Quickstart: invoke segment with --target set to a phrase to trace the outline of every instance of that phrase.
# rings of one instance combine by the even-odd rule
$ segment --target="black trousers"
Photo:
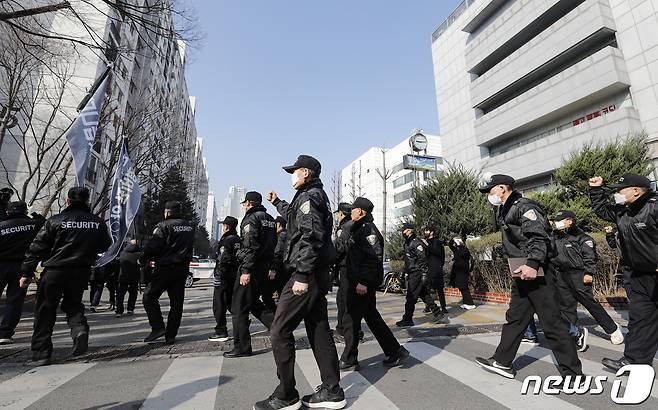
[[[108,277],[106,282],[106,286],[109,292],[109,301],[110,305],[115,305],[116,301],[116,294],[118,286],[117,280],[116,276],[111,276],[109,277]]]
[[[275,292],[278,293],[277,299],[281,295],[278,291],[278,284],[276,276],[274,280],[270,280],[268,275],[269,271],[261,273],[263,274],[259,279],[259,284],[261,285],[262,299],[263,303],[269,311],[274,312],[276,309],[276,300],[274,296]]]
[[[90,306],[95,307],[99,306],[104,287],[104,280],[89,280],[90,296]]]
[[[226,315],[227,311],[231,311],[231,307],[233,292],[233,287],[235,282],[235,278],[231,278],[226,280],[222,280],[219,286],[214,287],[213,294],[213,313],[216,321],[215,334],[227,332],[227,322]]]
[[[341,268],[339,274],[339,285],[336,293],[337,313],[337,322],[336,329],[339,335],[344,335],[346,330],[344,323],[344,319],[346,314],[347,294],[348,294],[347,289],[350,287],[349,282],[347,279],[347,274],[345,268]],[[357,323],[359,332],[361,332],[361,323],[359,320],[358,325]]]
[[[233,330],[234,346],[239,352],[245,352],[251,349],[251,341],[249,328],[250,324],[249,314],[253,314],[257,318],[269,329],[270,329],[274,316],[275,309],[269,307],[261,301],[262,293],[262,281],[265,280],[265,276],[267,269],[251,273],[250,283],[245,286],[241,285],[239,280],[240,274],[239,272],[234,283],[232,302],[231,306]]]
[[[460,287],[459,290],[462,296],[462,300],[463,304],[470,305],[474,305],[474,302],[471,295],[470,290],[468,287]]]
[[[27,289],[21,288],[19,285],[21,274],[20,270],[21,262],[0,262],[0,297],[7,288],[6,298],[6,302],[4,310],[4,314],[0,323],[0,338],[10,338],[15,334],[15,329],[21,319],[23,305]]]
[[[565,321],[571,325],[577,325],[578,320],[577,311],[578,302],[583,305],[608,335],[617,330],[617,325],[607,312],[595,299],[593,293],[592,286],[584,284],[583,280],[584,276],[584,271],[566,271],[557,273],[557,286],[559,293],[561,314]]]
[[[412,320],[416,304],[419,298],[434,312],[437,312],[440,308],[435,303],[427,287],[422,281],[421,275],[416,273],[410,273],[407,277],[406,299],[405,306],[405,312],[403,316],[403,320]]]
[[[143,304],[149,320],[150,326],[154,330],[166,329],[166,338],[171,339],[176,337],[181,322],[183,309],[185,288],[184,286],[188,273],[188,263],[183,263],[179,264],[156,267],[153,272],[151,279],[143,294]],[[166,327],[165,326],[159,302],[159,299],[166,290],[170,301],[170,307]]]
[[[386,356],[392,356],[398,352],[400,345],[387,325],[382,318],[376,306],[376,290],[369,288],[365,295],[358,295],[354,284],[347,291],[347,297],[346,314],[344,318],[345,338],[345,347],[341,359],[344,363],[355,364],[358,359],[358,355],[359,335],[361,320],[364,319],[368,327],[375,337]]]
[[[439,270],[439,271],[432,273],[433,277],[433,283],[432,285],[436,292],[441,308],[446,308],[446,300],[444,290],[445,286],[444,279],[444,274],[443,270]]]
[[[633,364],[652,364],[654,356],[658,350],[658,273],[654,272],[647,273],[633,272],[630,278],[631,284],[630,307],[628,328],[629,332],[625,340],[625,347],[624,356]]]
[[[512,286],[511,300],[506,315],[507,323],[503,325],[501,339],[494,355],[495,360],[504,365],[511,365],[515,357],[526,329],[536,312],[541,322],[545,336],[557,361],[561,376],[582,374],[582,366],[577,354],[577,350],[572,338],[569,334],[565,321],[561,318],[557,292],[555,286],[555,272],[547,266],[545,276],[531,281],[514,280]]]
[[[138,294],[138,282],[120,282],[118,285],[116,297],[116,313],[122,314],[124,311],[124,302],[126,293],[128,293],[127,310],[130,311],[134,311]]]
[[[65,312],[68,325],[71,330],[71,336],[73,340],[82,332],[89,332],[89,327],[84,314],[84,307],[82,299],[90,274],[90,270],[56,270],[46,268],[43,272],[36,296],[34,328],[31,345],[32,354],[34,359],[43,359],[51,356],[53,348],[51,337],[56,320],[57,308],[61,303],[61,310]]]
[[[308,280],[308,292],[302,295],[294,295],[291,290],[294,283],[294,274],[284,288],[270,332],[274,357],[277,369],[277,374],[280,382],[274,393],[276,397],[286,400],[298,397],[295,376],[295,341],[293,333],[303,319],[306,331],[314,356],[319,368],[322,382],[331,387],[338,385],[340,378],[337,352],[329,326],[326,295],[330,286],[329,269],[327,268],[313,273]]]

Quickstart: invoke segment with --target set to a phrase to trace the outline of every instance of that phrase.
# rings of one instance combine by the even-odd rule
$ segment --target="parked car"
[[[194,257],[189,265],[189,272],[185,284],[185,288],[191,288],[195,282],[201,279],[212,279],[216,261],[214,259],[206,258],[200,258]],[[150,266],[152,269],[155,265],[153,261],[150,262]]]

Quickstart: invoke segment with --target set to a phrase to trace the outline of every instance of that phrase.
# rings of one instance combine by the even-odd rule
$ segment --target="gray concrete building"
[[[654,157],[658,156],[658,0],[464,0],[433,34],[432,45],[438,110],[444,157],[449,161],[457,161],[484,172],[507,173],[516,176],[522,189],[539,188],[550,183],[552,173],[570,153],[588,143],[605,143],[636,133],[647,133]]]

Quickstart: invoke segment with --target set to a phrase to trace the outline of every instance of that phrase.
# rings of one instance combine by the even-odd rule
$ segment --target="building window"
[[[396,165],[392,168],[392,172],[395,173],[400,171],[404,169],[404,167],[403,163],[401,163]]]
[[[88,181],[95,184],[96,180],[97,172],[96,173],[97,163],[97,157],[93,155],[91,155],[89,161],[86,178]]]
[[[399,218],[412,215],[412,205],[407,205],[409,206],[401,207],[403,208],[394,209],[394,217]]]
[[[397,188],[408,183],[413,182],[414,178],[414,172],[410,172],[394,180],[393,183],[394,188]]]
[[[414,189],[410,187],[410,189],[404,191],[400,193],[394,195],[394,202],[396,203],[401,202],[405,200],[413,198],[413,193]]]

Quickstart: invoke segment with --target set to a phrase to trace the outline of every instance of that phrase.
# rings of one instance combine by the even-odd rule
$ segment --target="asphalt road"
[[[67,359],[70,341],[65,323],[60,317],[54,336],[56,364],[48,367],[34,368],[25,367],[22,362],[29,357],[29,340],[32,318],[29,312],[19,327],[14,346],[0,348],[0,409],[170,409],[250,409],[254,402],[267,397],[276,386],[276,373],[266,331],[255,319],[251,324],[257,356],[239,359],[223,359],[221,352],[230,349],[231,343],[211,344],[205,340],[214,326],[211,311],[212,288],[199,284],[187,292],[183,322],[177,344],[172,346],[142,344],[141,340],[148,332],[148,322],[139,302],[136,316],[116,319],[110,311],[88,315],[91,327],[90,353],[76,360]],[[526,376],[537,375],[544,378],[557,373],[544,339],[538,347],[522,346],[515,363],[518,373],[516,379],[510,380],[483,371],[472,360],[477,356],[491,356],[497,344],[505,307],[486,305],[468,313],[451,307],[452,326],[431,326],[420,312],[416,327],[395,332],[397,336],[413,354],[401,368],[389,369],[382,366],[383,354],[369,333],[360,348],[361,371],[343,373],[341,383],[347,394],[349,409],[576,409],[599,409],[616,408],[610,397],[614,375],[603,370],[599,360],[603,357],[619,357],[624,346],[612,346],[598,327],[592,326],[591,348],[581,355],[585,374],[609,376],[600,395],[520,395],[522,383]],[[310,393],[321,382],[302,327],[298,331],[297,383],[300,394]],[[402,311],[402,297],[380,296],[380,304],[388,323],[398,319]],[[658,409],[658,390],[654,387],[651,398],[635,408]],[[335,305],[330,301],[330,316],[335,316]],[[624,324],[623,314],[614,316]],[[339,354],[343,347],[339,342]]]

